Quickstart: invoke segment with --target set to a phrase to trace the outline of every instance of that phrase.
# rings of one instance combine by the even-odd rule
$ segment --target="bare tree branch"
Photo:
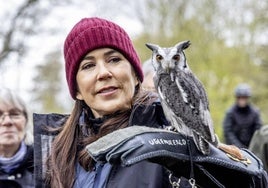
[[[13,45],[12,42],[14,41],[12,41],[17,30],[18,30],[17,26],[18,21],[21,20],[25,19],[25,17],[29,17],[27,15],[27,11],[33,7],[38,1],[39,0],[27,0],[18,10],[14,16],[11,20],[10,24],[10,28],[3,34],[3,44],[2,48],[0,52],[0,66],[2,63],[8,56],[11,52],[18,52],[23,51],[23,49],[25,45],[21,44],[17,45]],[[34,17],[31,18],[34,19]]]

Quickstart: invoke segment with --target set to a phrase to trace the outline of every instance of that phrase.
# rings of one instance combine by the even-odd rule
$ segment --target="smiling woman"
[[[8,89],[3,89],[3,87],[0,91],[0,187],[19,187],[28,187],[26,188],[34,187],[33,178],[33,153],[32,146],[25,142],[27,136],[26,132],[30,125],[28,123],[28,115],[26,107],[22,99]]]
[[[50,187],[60,188],[71,187],[117,187],[115,188],[126,187],[132,188],[140,187],[163,188],[172,186],[168,183],[168,175],[166,170],[160,165],[144,161],[138,164],[128,168],[123,168],[118,165],[112,165],[108,163],[102,163],[93,160],[87,152],[85,147],[99,138],[115,130],[138,124],[151,127],[163,128],[167,125],[155,93],[142,90],[141,85],[143,78],[143,74],[140,60],[127,33],[119,25],[104,19],[93,17],[95,18],[85,18],[76,24],[66,38],[64,48],[66,77],[70,93],[75,102],[74,108],[69,117],[58,114],[49,114],[45,115],[35,114],[34,119],[36,133],[35,138],[36,178],[36,187],[46,184]],[[43,125],[54,127],[60,127],[54,132],[46,132],[42,129]],[[53,139],[52,146],[48,141]],[[45,156],[49,156],[48,162]]]
[[[121,53],[116,51],[109,48],[102,48],[89,52],[84,58],[79,67],[76,78],[78,87],[77,95],[77,99],[84,100],[87,105],[91,107],[92,112],[95,117],[101,117],[105,115],[113,113],[117,111],[123,111],[131,108],[131,102],[135,92],[135,86],[138,85],[138,79],[135,75],[135,73],[129,62]]]

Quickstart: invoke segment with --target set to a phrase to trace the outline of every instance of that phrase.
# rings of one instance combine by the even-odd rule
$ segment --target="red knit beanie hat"
[[[79,21],[72,29],[68,35],[65,41],[64,48],[65,68],[66,72],[66,77],[70,93],[73,99],[76,99],[77,86],[76,85],[76,75],[81,61],[84,56],[91,51],[100,48],[108,47],[117,50],[124,55],[125,58],[130,62],[134,69],[138,78],[142,83],[143,79],[143,74],[140,60],[127,33],[118,25],[114,23],[104,19],[93,17],[91,18],[85,18]]]

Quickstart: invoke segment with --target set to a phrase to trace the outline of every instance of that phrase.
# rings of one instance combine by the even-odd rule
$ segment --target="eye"
[[[120,61],[122,59],[118,57],[111,57],[110,59],[109,57],[108,63],[116,63]]]
[[[10,111],[9,114],[11,115],[18,116],[16,115],[21,115],[22,113],[23,112],[17,109],[14,109]]]
[[[89,63],[85,63],[81,66],[81,70],[87,70],[92,68],[96,65],[93,63],[87,62]]]
[[[180,55],[174,55],[173,58],[173,60],[178,61],[180,60]]]
[[[158,54],[157,56],[156,54],[156,60],[159,62],[164,59],[163,58],[162,56]]]
[[[23,114],[24,113],[16,109],[14,109],[9,112],[9,116],[12,118],[20,118]]]
[[[13,118],[18,118],[22,116],[22,113],[12,113],[8,115]]]

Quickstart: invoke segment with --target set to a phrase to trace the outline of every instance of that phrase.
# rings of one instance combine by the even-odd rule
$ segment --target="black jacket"
[[[188,172],[190,167],[189,165],[184,166],[185,158],[178,162],[173,159],[166,161],[165,158],[161,157],[159,162],[153,163],[148,162],[148,160],[143,160],[129,166],[125,167],[115,164],[113,165],[109,175],[106,187],[111,188],[159,188],[172,187],[168,178],[169,174],[164,167],[158,164],[168,164],[169,167],[174,166],[176,170],[169,168],[175,171],[180,171],[179,174],[184,174],[180,172]],[[46,169],[42,168],[49,153],[49,149],[55,135],[46,131],[45,126],[57,127],[62,125],[66,120],[67,115],[53,114],[34,114],[34,131],[35,141],[34,152],[35,160],[35,177],[36,187],[40,188],[45,187],[43,179]],[[241,163],[228,158],[224,152],[219,152],[217,148],[214,148],[215,152],[212,152],[212,156],[209,156],[211,165],[205,165],[210,169],[204,169],[200,167],[201,171],[199,172],[200,176],[209,177],[208,179],[215,181],[213,175],[217,173],[217,177],[225,177],[227,172],[230,178],[230,176],[237,180],[235,177],[240,177],[239,181],[249,176],[241,176],[247,171],[247,167]],[[130,126],[134,125],[158,128],[162,128],[169,124],[168,123],[165,118],[160,103],[155,103],[148,107],[140,106],[134,109],[130,117],[129,124]],[[248,170],[252,181],[260,187],[266,187],[267,180],[267,176],[265,172],[263,172],[262,165],[259,160],[252,156],[254,164],[250,165],[250,170]],[[184,179],[179,186],[182,188],[189,187],[188,181]],[[182,153],[178,153],[175,155],[189,156],[188,149]],[[196,159],[207,158],[203,156],[201,158],[196,151],[195,157]],[[221,159],[228,160],[227,167],[220,164],[225,163]],[[137,138],[139,142],[143,142],[141,138]],[[217,172],[214,171],[216,163]],[[156,147],[150,147],[150,149],[154,149]],[[162,138],[160,134],[157,136]],[[262,186],[264,182],[266,186]],[[129,153],[127,150],[123,149],[125,151]],[[127,147],[128,150],[131,147]]]
[[[109,188],[153,188],[160,188],[171,187],[168,178],[168,174],[166,170],[160,165],[145,161],[139,163],[129,167],[122,167],[119,165],[115,165],[113,166],[108,179],[107,186]],[[48,154],[49,148],[55,136],[44,129],[42,129],[46,126],[57,127],[62,125],[65,121],[68,116],[59,114],[34,114],[34,125],[35,147],[34,145],[35,153],[35,161],[36,187],[45,187],[42,177],[44,176],[45,171],[42,167]],[[164,116],[160,103],[156,103],[151,106],[147,108],[143,106],[136,108],[131,115],[129,121],[129,125],[137,125],[154,127],[158,128],[162,128],[168,124]]]
[[[240,108],[236,105],[233,105],[227,112],[224,121],[224,135],[226,144],[232,144],[242,148],[248,148],[251,139],[255,131],[259,129],[261,126],[261,121],[259,111],[254,107],[250,105],[244,108]]]
[[[34,172],[33,165],[33,150],[32,146],[27,146],[27,152],[23,160],[20,165],[15,171],[10,174],[8,174],[2,171],[0,166],[0,188],[34,188],[34,179],[33,170]]]

